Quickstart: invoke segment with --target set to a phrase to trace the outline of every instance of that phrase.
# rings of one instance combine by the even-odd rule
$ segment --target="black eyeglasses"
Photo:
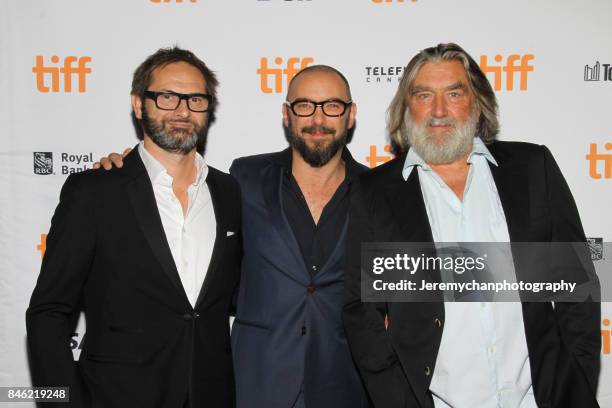
[[[166,110],[170,111],[175,110],[179,107],[181,100],[186,100],[188,109],[193,112],[205,112],[209,110],[212,104],[213,100],[212,96],[207,94],[199,93],[184,94],[173,92],[164,92],[144,91],[144,97],[154,100],[157,108],[162,110]]]
[[[305,99],[299,99],[292,102],[287,101],[285,102],[296,116],[301,117],[307,117],[311,116],[316,112],[316,108],[320,106],[324,114],[329,117],[336,117],[341,116],[345,113],[347,108],[352,104],[352,101],[345,102],[338,99],[332,99],[320,102],[316,102]]]

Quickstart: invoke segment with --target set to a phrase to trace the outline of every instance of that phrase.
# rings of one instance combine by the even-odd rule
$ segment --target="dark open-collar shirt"
[[[283,160],[282,164],[285,170],[282,185],[282,203],[284,212],[298,243],[306,266],[312,276],[322,269],[336,247],[347,219],[349,204],[349,193],[352,180],[365,170],[365,167],[357,163],[345,147],[342,154],[345,165],[345,177],[323,210],[317,225],[311,214],[304,196],[291,172],[292,160],[292,152],[289,148],[283,154]]]

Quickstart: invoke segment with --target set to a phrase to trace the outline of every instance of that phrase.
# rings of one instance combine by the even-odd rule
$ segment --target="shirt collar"
[[[403,166],[402,175],[405,180],[407,180],[411,173],[414,167],[420,167],[426,170],[431,170],[430,166],[425,162],[415,150],[412,147],[408,152]],[[475,137],[473,143],[472,151],[468,157],[467,163],[472,163],[474,155],[483,156],[491,163],[496,166],[499,165],[484,143],[479,137]]]
[[[161,183],[165,179],[170,181],[170,186],[173,178],[168,175],[166,170],[161,163],[150,154],[144,146],[144,142],[141,141],[138,146],[138,151],[152,183],[152,184]],[[208,172],[208,167],[204,159],[200,154],[196,152],[195,159],[196,171],[197,171],[195,180],[193,185],[199,185],[206,180]]]

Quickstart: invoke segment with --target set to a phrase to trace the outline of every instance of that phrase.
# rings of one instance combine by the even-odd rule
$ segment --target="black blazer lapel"
[[[504,212],[511,242],[525,242],[529,241],[529,219],[530,215],[529,206],[529,198],[528,175],[525,171],[525,167],[518,161],[498,149],[498,145],[495,143],[488,147],[498,163],[498,167],[489,162],[492,175],[495,182],[500,199]]]
[[[396,219],[402,232],[402,240],[408,242],[433,242],[433,237],[427,214],[419,181],[418,171],[415,167],[406,181],[401,177],[401,170],[394,172],[394,180],[387,185],[386,194],[394,215],[394,219]],[[397,161],[403,165],[402,159]]]
[[[133,177],[131,181],[126,184],[126,191],[140,227],[155,256],[163,270],[182,299],[187,301],[187,297],[183,287],[166,238],[159,213],[156,203],[152,185],[145,168],[142,162],[137,148],[134,148],[130,154],[124,158],[124,167],[127,174]]]
[[[310,275],[306,269],[299,246],[282,208],[282,190],[283,174],[287,169],[274,161],[262,170],[261,179],[265,180],[262,184],[262,191],[264,200],[268,208],[269,218],[270,222],[280,235],[282,240],[286,245],[292,257],[295,261],[294,267],[284,268],[285,272],[292,275],[299,281],[304,281],[304,278],[310,280]],[[279,153],[278,159],[282,161],[282,155],[291,153],[292,152],[288,149]],[[301,271],[296,274],[297,270]]]
[[[225,195],[222,187],[219,183],[213,169],[209,167],[209,173],[206,179],[206,182],[209,189],[212,201],[216,224],[216,235],[211,258],[208,269],[206,273],[205,278],[199,292],[195,307],[198,308],[203,301],[207,291],[210,287],[212,281],[218,273],[220,261],[223,259],[225,246],[227,239],[226,220],[232,216],[225,211],[232,206],[225,205]],[[236,233],[239,231],[232,231]]]

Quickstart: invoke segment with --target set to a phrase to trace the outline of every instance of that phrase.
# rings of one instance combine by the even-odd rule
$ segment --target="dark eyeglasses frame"
[[[212,96],[207,94],[199,93],[181,94],[183,93],[171,92],[167,91],[159,92],[152,91],[146,90],[148,91],[144,91],[144,97],[151,99],[155,102],[156,107],[161,110],[172,111],[178,109],[182,100],[186,100],[187,106],[190,111],[200,113],[206,112],[210,110],[214,101]],[[157,98],[161,95],[173,95],[178,97],[179,99],[178,103],[174,109],[163,108],[158,105]],[[191,108],[189,100],[193,97],[200,97],[204,98],[208,100],[208,108],[204,110],[195,110]]]
[[[352,105],[353,101],[351,100],[345,102],[339,99],[329,99],[324,101],[318,102],[306,99],[297,99],[292,102],[286,101],[285,100],[285,104],[289,107],[293,114],[299,117],[308,117],[313,116],[316,111],[317,107],[321,107],[321,109],[325,116],[332,117],[339,117],[345,114],[348,107]],[[312,113],[309,115],[304,115],[296,113],[294,109],[294,105],[303,102],[309,102],[315,105]],[[339,114],[335,115],[330,115],[325,112],[323,105],[329,102],[334,102],[342,104],[344,107],[343,111]]]

